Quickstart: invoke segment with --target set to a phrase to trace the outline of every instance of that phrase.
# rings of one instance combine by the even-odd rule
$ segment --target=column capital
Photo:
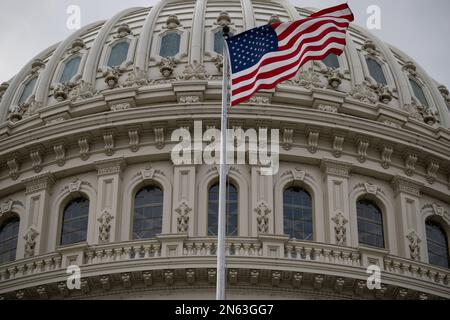
[[[338,161],[331,159],[323,159],[321,162],[321,169],[325,174],[325,176],[332,175],[347,178],[349,178],[351,169],[353,165],[351,165],[353,164],[348,162]]]
[[[120,174],[126,166],[126,163],[124,157],[118,157],[116,158],[100,160],[95,162],[94,163],[98,171],[97,175],[100,176],[109,175]]]
[[[54,176],[51,172],[47,172],[27,178],[23,179],[22,182],[25,185],[26,189],[26,194],[28,194],[38,192],[44,190],[48,190],[53,186],[56,181],[55,177]]]
[[[421,190],[424,184],[408,178],[401,176],[396,176],[392,179],[391,183],[397,196],[400,193],[406,193],[417,197],[421,197]]]

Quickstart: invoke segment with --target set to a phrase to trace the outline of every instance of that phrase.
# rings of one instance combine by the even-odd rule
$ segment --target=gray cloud
[[[49,46],[62,40],[73,32],[66,28],[67,15],[66,10],[69,5],[79,5],[82,11],[82,26],[96,21],[110,18],[119,11],[131,7],[140,6],[144,7],[153,5],[157,0],[129,0],[125,1],[115,0],[41,0],[37,1],[29,0],[1,0],[0,7],[0,82],[7,81],[15,74],[31,59],[37,54]],[[450,20],[447,15],[450,10],[450,1],[444,0],[425,1],[421,0],[348,0],[355,14],[357,24],[365,28],[367,16],[366,10],[369,5],[379,5],[382,11],[382,30],[371,31],[378,37],[402,50],[418,62],[437,81],[450,87],[449,63],[447,57],[450,47],[448,36],[450,32]],[[288,0],[299,6],[320,8],[344,2],[344,0]]]

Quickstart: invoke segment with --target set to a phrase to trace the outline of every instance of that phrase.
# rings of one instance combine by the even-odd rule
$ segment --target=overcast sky
[[[61,41],[74,31],[67,28],[66,24],[68,17],[66,11],[69,5],[78,5],[81,10],[81,26],[85,25],[95,21],[108,19],[122,9],[139,6],[144,7],[153,5],[157,0],[20,0],[0,0],[0,83],[8,80],[18,72],[20,68],[41,51],[57,42]],[[381,30],[372,30],[379,38],[401,49],[421,64],[434,79],[450,88],[450,62],[448,58],[450,50],[450,0],[349,0],[348,2],[355,14],[356,24],[365,27],[368,16],[366,12],[369,5],[378,5],[381,10]],[[346,0],[288,0],[297,6],[321,8],[343,2]]]

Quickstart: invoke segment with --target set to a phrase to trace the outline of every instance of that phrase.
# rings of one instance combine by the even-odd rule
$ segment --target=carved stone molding
[[[335,135],[333,139],[333,153],[334,157],[339,158],[340,158],[342,154],[345,137],[342,135]]]
[[[406,193],[417,197],[421,197],[421,189],[423,186],[423,184],[411,179],[405,177],[399,176],[397,176],[392,179],[391,183],[393,186],[396,194],[401,193]]]
[[[130,148],[132,152],[137,152],[139,149],[140,138],[139,135],[139,130],[137,129],[130,129],[128,130],[129,142]]]
[[[33,226],[28,229],[28,230],[23,238],[25,241],[25,257],[33,257],[35,253],[35,251],[36,239],[39,234]]]
[[[164,128],[162,127],[158,127],[154,129],[155,138],[155,142],[157,149],[161,150],[162,149],[165,147],[165,139]]]
[[[415,172],[416,168],[415,167],[418,160],[418,158],[417,154],[409,152],[405,158],[405,172],[408,176],[412,176]]]
[[[191,213],[192,209],[193,208],[190,208],[186,202],[182,202],[175,210],[177,214],[177,232],[180,233],[187,233],[189,228],[190,211]]]
[[[35,172],[38,173],[42,171],[42,164],[43,160],[42,159],[41,150],[34,150],[30,152],[30,156],[32,163],[32,167]]]
[[[337,245],[341,246],[345,246],[347,243],[346,233],[347,231],[346,224],[348,223],[348,219],[345,218],[342,212],[337,212],[335,216],[331,219],[335,224],[334,228],[335,232],[335,240]]]
[[[14,201],[11,199],[4,201],[0,204],[0,217],[4,214],[11,212],[12,210],[13,205],[15,201]]]
[[[385,169],[389,169],[392,160],[391,158],[394,151],[394,147],[389,145],[386,145],[382,147],[381,152],[381,166]]]
[[[267,234],[269,230],[269,215],[271,211],[268,207],[266,203],[262,202],[253,210],[256,212],[257,225],[258,233],[263,234]]]
[[[88,138],[84,137],[79,139],[78,138],[78,143],[80,151],[80,156],[83,161],[85,161],[89,159],[89,156],[90,146]]]
[[[116,112],[124,111],[130,109],[131,106],[130,103],[126,103],[126,102],[124,103],[112,104],[110,108],[111,111]]]
[[[106,208],[105,210],[104,208],[100,216],[97,220],[99,223],[99,242],[102,243],[108,243],[110,240],[111,222],[114,218],[115,217],[111,215],[110,209]]]
[[[53,150],[54,148],[56,163],[57,161],[58,166],[63,167],[66,161],[66,152],[65,147],[63,143],[59,143],[59,144],[54,145]]]
[[[285,128],[283,131],[283,145],[282,143],[283,148],[287,151],[291,150],[293,142],[293,139],[294,129],[290,128]]]
[[[138,174],[142,179],[143,180],[149,180],[153,179],[153,178],[155,174],[155,170],[150,167],[152,166],[148,166],[148,167],[140,171]]]
[[[352,167],[351,163],[342,162],[328,159],[323,159],[321,163],[321,168],[325,175],[333,175],[347,178],[350,176],[350,172]]]
[[[364,163],[366,161],[367,157],[367,153],[370,143],[367,139],[360,138],[357,142],[357,148],[358,158],[357,158],[360,163]]]
[[[318,130],[310,128],[308,128],[307,133],[307,144],[308,144],[307,148],[310,153],[314,154],[317,152],[319,143],[319,138],[320,134]]]
[[[438,171],[440,167],[439,163],[438,162],[434,160],[430,160],[428,163],[427,170],[426,168],[427,175],[426,180],[427,178],[428,183],[433,184],[436,180]]]
[[[426,209],[430,209],[432,211],[433,215],[441,217],[449,223],[450,223],[450,213],[442,206],[436,203],[431,203],[433,204],[427,204],[423,206],[422,211]]]
[[[108,156],[112,156],[114,153],[114,147],[115,145],[114,140],[114,136],[113,132],[108,131],[103,133],[104,146],[105,154]]]
[[[94,162],[98,172],[98,176],[117,174],[121,174],[126,165],[125,161],[123,157],[118,157],[120,158],[108,159],[102,160]]]
[[[17,180],[19,176],[20,165],[17,159],[18,158],[12,158],[8,160],[7,161],[7,166],[9,170],[9,175],[12,180]]]
[[[417,261],[420,260],[420,243],[422,242],[415,231],[411,230],[406,237],[407,238],[409,242],[410,258]]]
[[[44,190],[49,190],[54,184],[56,180],[52,173],[51,172],[47,172],[22,180],[22,182],[26,187],[26,194],[28,194],[38,192]]]

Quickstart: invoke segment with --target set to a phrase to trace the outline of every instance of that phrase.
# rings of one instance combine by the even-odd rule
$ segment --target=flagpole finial
[[[230,29],[228,25],[224,25],[223,28],[223,35],[226,41],[229,37],[230,31]]]

